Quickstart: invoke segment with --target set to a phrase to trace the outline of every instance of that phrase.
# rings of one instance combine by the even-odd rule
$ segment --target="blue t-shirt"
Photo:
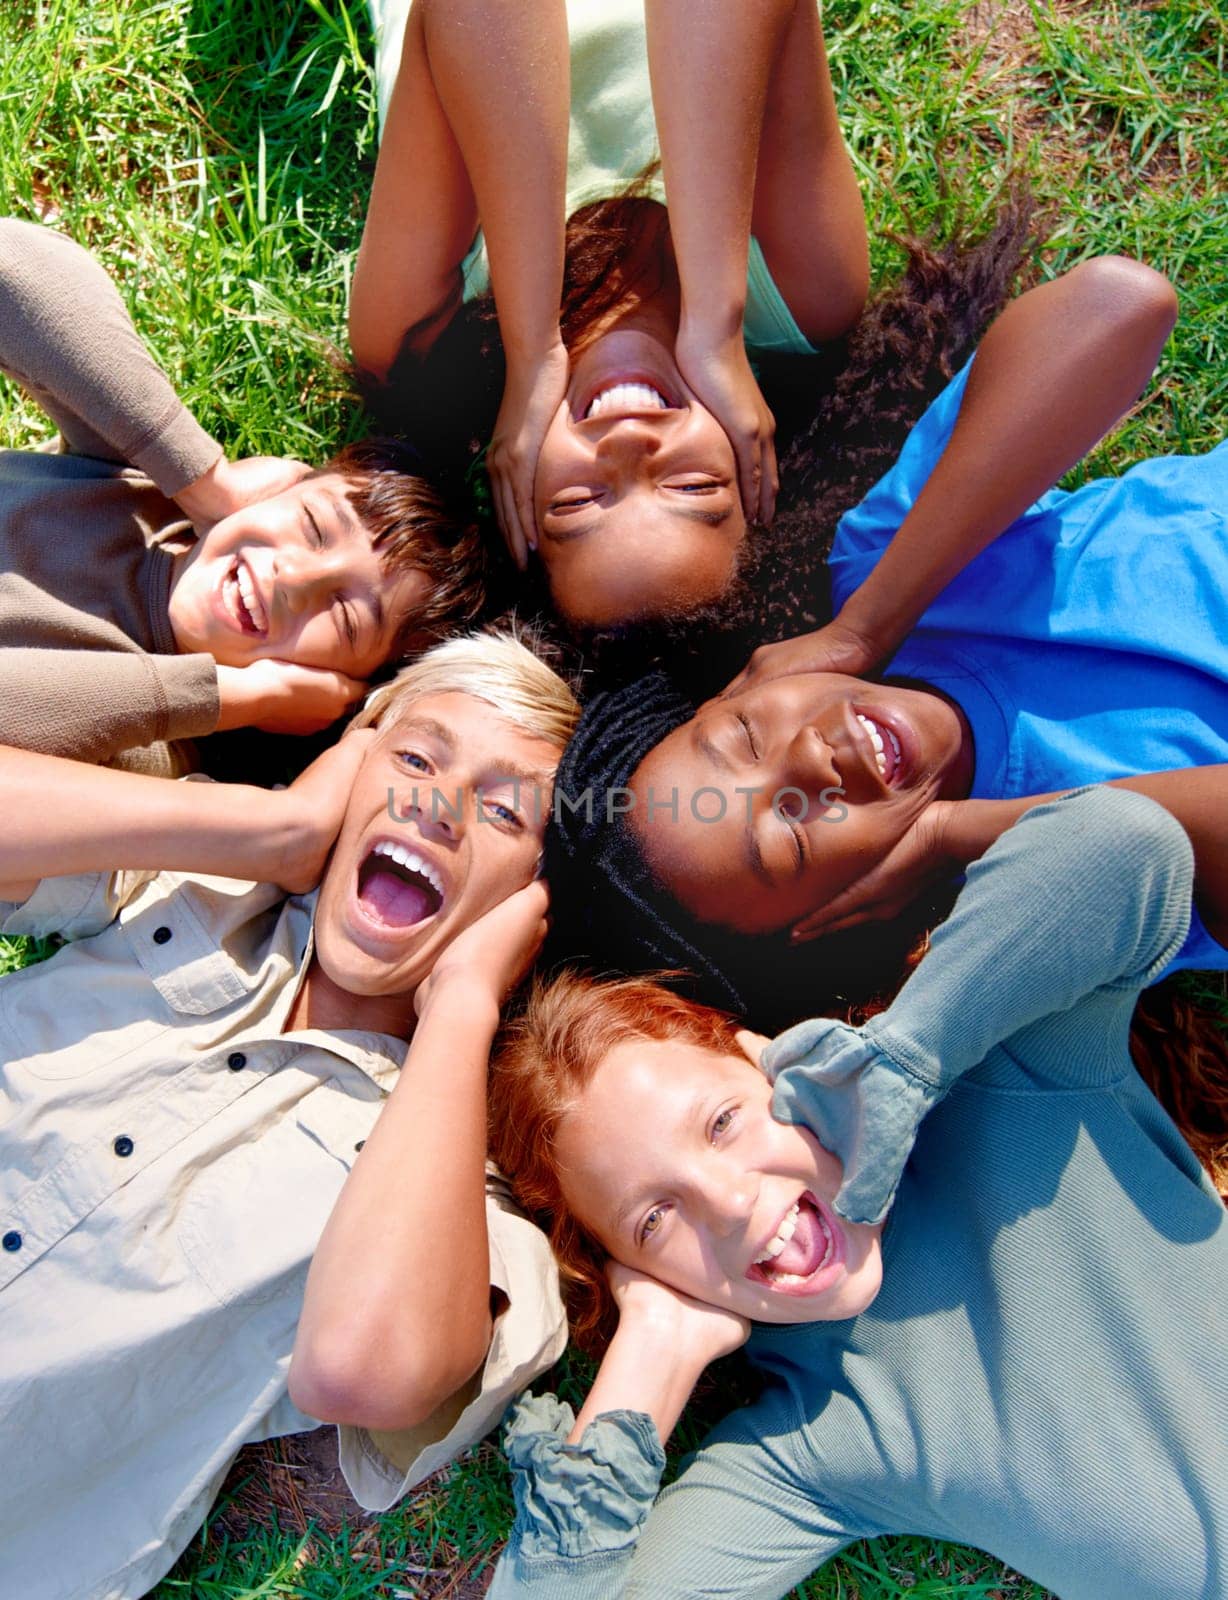
[[[1227,442],[1203,457],[1160,457],[1137,465],[1119,478],[1096,480],[1073,492],[1051,490],[1023,514],[934,601],[889,666],[889,675],[916,678],[944,691],[962,707],[972,728],[976,750],[972,798],[1008,798],[1156,771],[1228,762],[1228,446]],[[952,434],[971,362],[938,397],[913,429],[895,465],[837,528],[830,561],[834,605],[838,608],[868,575],[913,504]],[[1189,936],[1173,967],[1228,967],[1228,951],[1208,934],[1195,911]]]

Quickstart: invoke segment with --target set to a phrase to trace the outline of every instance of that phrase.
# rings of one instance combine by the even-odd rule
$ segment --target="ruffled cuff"
[[[772,1113],[779,1120],[807,1126],[844,1165],[844,1178],[834,1203],[840,1215],[855,1223],[878,1223],[887,1214],[923,1117],[941,1097],[940,1089],[915,1077],[884,1053],[866,1033],[837,1020],[820,1018],[806,1021],[781,1034],[764,1051],[760,1065],[774,1085]]]
[[[514,1406],[505,1435],[505,1448],[512,1467],[517,1514],[511,1544],[519,1557],[570,1558],[623,1549],[634,1544],[657,1493],[666,1460],[651,1419],[642,1413],[623,1410],[601,1414],[588,1426],[578,1444],[565,1443],[575,1419],[571,1406],[551,1395],[525,1396]]]

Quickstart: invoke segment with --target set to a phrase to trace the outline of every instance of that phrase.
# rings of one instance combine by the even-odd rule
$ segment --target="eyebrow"
[[[457,749],[457,741],[452,731],[443,724],[432,718],[423,716],[416,716],[411,713],[396,725],[394,733],[411,728],[433,735],[442,743],[451,755]]]

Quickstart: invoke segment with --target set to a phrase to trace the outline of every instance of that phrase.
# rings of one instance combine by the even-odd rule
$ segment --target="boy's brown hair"
[[[348,498],[390,575],[421,570],[431,582],[427,601],[407,619],[395,641],[390,660],[417,653],[451,629],[472,622],[481,611],[486,597],[486,554],[476,520],[456,516],[440,490],[417,470],[421,461],[411,448],[392,439],[375,438],[346,446],[312,476],[330,473],[341,476],[350,486]]]

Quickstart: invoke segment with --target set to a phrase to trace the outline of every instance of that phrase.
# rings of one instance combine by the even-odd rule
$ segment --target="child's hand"
[[[946,848],[945,835],[953,807],[960,802],[931,801],[886,857],[823,906],[793,926],[790,937],[793,943],[805,942],[848,930],[867,921],[890,920],[906,909],[927,887],[962,870],[965,863],[956,860]]]
[[[774,510],[778,485],[774,438],[775,423],[752,372],[740,331],[719,344],[702,331],[695,333],[680,328],[675,353],[680,372],[692,391],[722,426],[734,450],[738,468],[740,497],[747,520],[770,523]]]
[[[367,683],[334,670],[301,666],[290,661],[264,657],[242,667],[219,665],[217,670],[220,706],[218,731],[250,725],[272,733],[300,735],[317,732],[330,726],[365,695]]]
[[[320,882],[331,850],[342,824],[358,770],[377,733],[371,728],[352,731],[312,762],[288,789],[270,792],[269,800],[276,823],[270,832],[267,869],[249,874],[261,881],[274,882],[291,894],[308,892]]]
[[[312,470],[307,464],[291,458],[253,457],[231,462],[223,456],[205,473],[174,496],[199,533],[204,533],[216,523],[245,506],[272,497],[297,483]]]
[[[753,652],[747,665],[730,683],[722,693],[722,698],[780,677],[811,672],[827,672],[860,676],[872,670],[883,653],[874,642],[842,622],[838,615],[833,621],[815,631],[776,643],[760,646]]]
[[[750,1333],[750,1321],[725,1308],[711,1305],[674,1290],[651,1276],[618,1262],[610,1261],[605,1272],[619,1310],[620,1329],[635,1323],[646,1331],[651,1328],[656,1348],[669,1354],[670,1360],[684,1359],[702,1366],[733,1352],[744,1344]]]
[[[490,1001],[497,1012],[507,994],[526,976],[546,936],[549,896],[545,883],[538,880],[513,893],[456,936],[440,956],[427,979],[417,989],[414,1000],[416,1013],[420,1019],[433,999],[456,984],[480,1001]]]
[[[534,483],[541,446],[550,425],[564,400],[569,368],[567,352],[560,338],[543,356],[531,362],[509,362],[503,397],[486,458],[496,513],[507,547],[519,570],[526,570],[529,551],[536,549],[537,535],[534,502]]]

